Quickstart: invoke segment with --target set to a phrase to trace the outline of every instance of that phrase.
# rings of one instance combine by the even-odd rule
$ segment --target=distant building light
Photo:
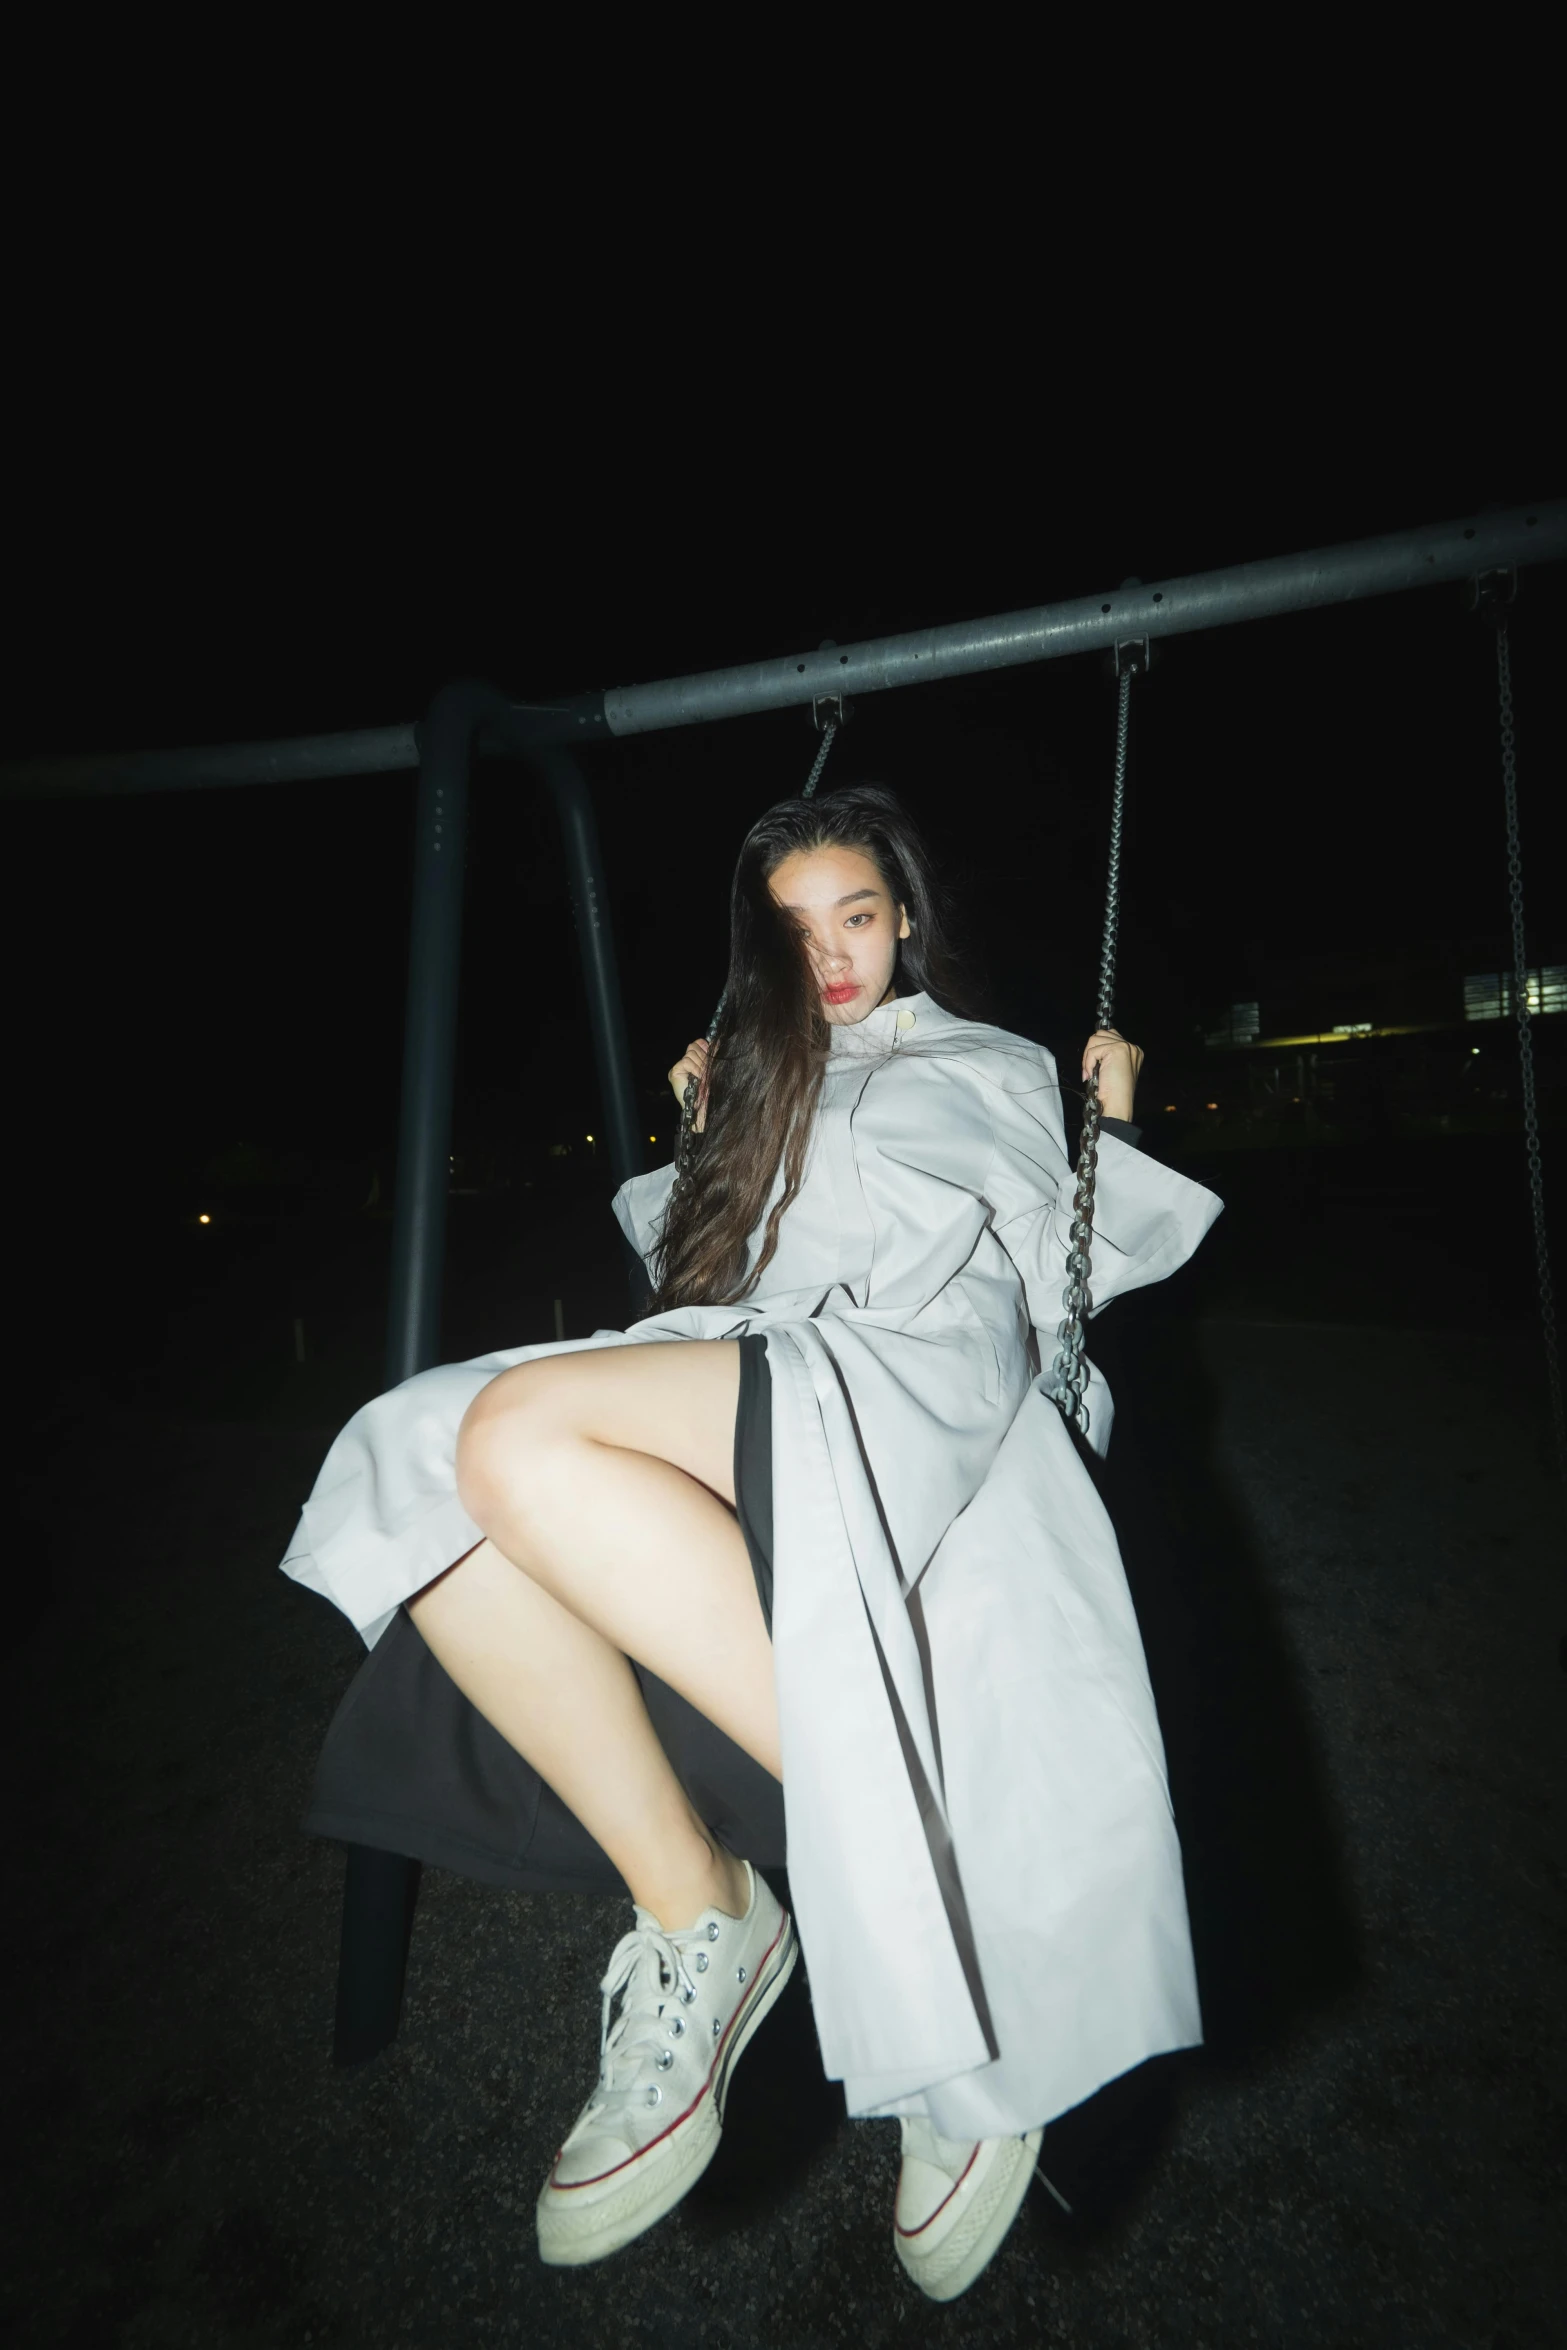
[[[1255,1042],[1260,1034],[1260,1005],[1256,1002],[1232,1003],[1226,1020],[1205,1035],[1205,1042],[1211,1047],[1233,1047]]]
[[[1472,1057],[1478,1057],[1481,1052],[1481,1048],[1473,1046],[1470,1050]]]
[[[1211,1101],[1205,1104],[1205,1108],[1211,1111],[1216,1111],[1218,1108],[1218,1103]]]
[[[591,1133],[586,1135],[585,1140],[590,1144],[594,1143],[594,1137]]]
[[[1336,1024],[1330,1032],[1335,1036],[1346,1036],[1369,1035],[1374,1033],[1374,1024],[1370,1022],[1358,1022],[1360,1023]]]
[[[1464,1014],[1466,1020],[1502,1019],[1513,1015],[1516,977],[1512,972],[1469,975],[1464,982]],[[1531,1017],[1567,1012],[1567,965],[1536,967],[1526,973],[1526,1004]]]
[[[1171,1114],[1175,1112],[1177,1108],[1177,1104],[1168,1104],[1163,1106],[1166,1114]]]
[[[208,1213],[203,1212],[198,1215],[198,1222],[203,1225],[209,1225],[212,1219]]]

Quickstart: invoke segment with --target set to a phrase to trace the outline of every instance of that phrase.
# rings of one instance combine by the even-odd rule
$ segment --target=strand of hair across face
[[[682,1098],[681,1127],[676,1141],[675,1162],[675,1185],[679,1185],[689,1173],[695,1128],[695,1113],[699,1090],[699,1080],[694,1075],[687,1079]],[[823,727],[821,743],[801,797],[809,799],[814,793],[840,723],[835,719],[829,719]],[[710,1048],[718,1031],[727,1002],[727,984],[720,997],[705,1035]]]

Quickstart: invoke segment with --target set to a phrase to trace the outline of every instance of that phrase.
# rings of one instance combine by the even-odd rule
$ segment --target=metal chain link
[[[1517,799],[1515,739],[1506,612],[1498,614],[1496,623],[1502,766],[1506,820],[1507,863],[1514,964],[1514,999],[1522,1088],[1525,1144],[1537,1271],[1537,1282],[1558,1472],[1567,1488],[1567,1408],[1564,1399],[1544,1198],[1544,1186],[1529,1000],[1520,832]]]
[[[814,793],[840,722],[830,718],[823,727],[821,744],[810,774],[801,794],[803,798],[810,798]]]
[[[698,1078],[688,1077],[683,1091],[681,1121],[676,1143],[674,1191],[688,1177],[694,1162],[697,1132],[695,1119],[699,1088]],[[814,794],[840,722],[830,718],[823,723],[821,744],[801,796],[807,799]],[[710,1047],[716,1034],[727,1000],[726,989],[722,992],[707,1032],[707,1041]]]
[[[1085,1092],[1062,1319],[1057,1332],[1057,1349],[1050,1375],[1050,1391],[1068,1423],[1086,1435],[1088,1421],[1083,1399],[1089,1370],[1084,1351],[1086,1321],[1091,1303],[1089,1284],[1097,1157],[1102,1115],[1096,1071],[1091,1071]],[[1120,673],[1104,932],[1096,1026],[1107,1029],[1112,1017],[1118,932],[1121,852],[1133,668],[1127,665]]]
[[[1125,785],[1128,752],[1130,700],[1133,672],[1130,666],[1122,672],[1119,682],[1116,746],[1107,877],[1105,934],[1102,948],[1096,1026],[1102,1030],[1111,1024],[1118,939],[1119,900]]]

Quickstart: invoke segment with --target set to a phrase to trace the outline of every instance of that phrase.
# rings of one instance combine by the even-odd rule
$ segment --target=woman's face
[[[862,850],[848,847],[824,847],[790,854],[771,873],[768,886],[775,901],[795,917],[829,1023],[855,1025],[890,996],[897,943],[911,934],[904,908],[891,900],[875,862]]]

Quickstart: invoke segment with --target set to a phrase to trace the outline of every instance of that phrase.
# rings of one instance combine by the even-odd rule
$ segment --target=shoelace
[[[678,1997],[684,2005],[695,2001],[698,1988],[675,1939],[657,1926],[639,1925],[627,1932],[616,1946],[600,1986],[602,1995],[599,2089],[591,2104],[600,2111],[611,2098],[626,2096],[637,2084],[643,2065],[663,2048],[664,2036],[660,2029],[667,2002]],[[621,1997],[620,2013],[611,2024],[611,2014],[617,1994]]]

